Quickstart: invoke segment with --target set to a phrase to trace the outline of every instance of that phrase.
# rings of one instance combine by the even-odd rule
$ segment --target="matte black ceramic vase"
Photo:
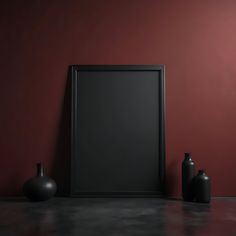
[[[38,163],[37,166],[37,176],[34,177],[28,180],[24,183],[23,188],[24,195],[32,201],[43,201],[47,200],[55,195],[57,187],[55,181],[52,179],[46,176],[44,176],[44,171],[43,167],[41,163]]]
[[[196,201],[202,203],[208,203],[210,202],[211,194],[211,186],[209,177],[206,175],[204,170],[199,170],[199,171],[195,178],[194,177],[195,193]]]
[[[193,181],[195,173],[195,165],[191,157],[190,153],[185,153],[185,157],[182,163],[182,195],[184,200],[187,201],[193,201],[194,199],[194,190]]]

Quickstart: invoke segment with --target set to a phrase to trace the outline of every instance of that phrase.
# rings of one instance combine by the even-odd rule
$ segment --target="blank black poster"
[[[74,127],[76,135],[75,151],[76,155],[73,161],[72,172],[73,184],[74,192],[81,193],[123,193],[154,192],[159,190],[160,179],[159,178],[159,146],[160,108],[159,93],[160,89],[159,74],[157,71],[91,71],[78,71],[76,87],[76,124]]]

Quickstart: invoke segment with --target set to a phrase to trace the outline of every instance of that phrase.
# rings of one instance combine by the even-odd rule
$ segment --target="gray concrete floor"
[[[183,235],[199,236],[236,235],[236,198],[221,198],[213,199],[210,205],[206,204],[188,203],[177,200],[170,200],[154,198],[99,198],[95,199],[71,198],[55,198],[45,202],[29,202],[21,198],[16,198],[12,199],[4,199],[0,200],[0,235],[9,236],[49,236],[53,235],[80,236],[138,236],[142,235],[151,236],[173,235],[174,236]]]

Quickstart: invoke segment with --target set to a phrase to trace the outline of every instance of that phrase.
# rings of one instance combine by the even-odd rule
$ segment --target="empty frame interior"
[[[72,66],[72,147],[71,170],[71,195],[149,195],[158,194],[162,191],[164,178],[164,95],[163,66]]]

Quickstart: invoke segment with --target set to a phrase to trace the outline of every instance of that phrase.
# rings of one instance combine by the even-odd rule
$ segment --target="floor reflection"
[[[0,235],[29,236],[46,236],[57,235],[61,236],[65,235],[70,236],[78,235],[85,236],[96,236],[103,235],[116,236],[123,235],[121,236],[158,235],[165,236],[172,235],[177,236],[192,235],[192,236],[219,235],[236,236],[236,198],[229,198],[213,199],[212,204],[200,204],[188,202],[150,198],[106,199],[55,198],[47,202],[36,203],[16,200],[6,201],[0,201]]]
[[[182,225],[183,231],[183,235],[191,235],[193,236],[202,234],[203,231],[207,229],[209,223],[209,219],[210,205],[206,204],[205,205],[201,204],[191,203],[193,204],[185,205],[187,204],[182,204],[182,221],[183,219]]]

